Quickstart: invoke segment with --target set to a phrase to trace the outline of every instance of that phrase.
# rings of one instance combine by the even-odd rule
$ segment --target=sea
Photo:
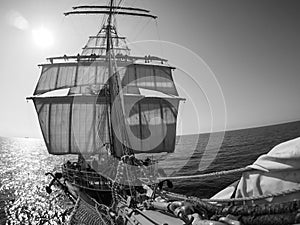
[[[43,140],[28,138],[12,138],[0,137],[0,224],[66,224],[74,205],[67,198],[59,188],[52,187],[53,191],[50,195],[45,191],[45,187],[51,180],[50,176],[45,176],[45,173],[59,170],[62,163],[68,160],[76,159],[72,156],[55,156],[48,154],[45,146]],[[253,163],[260,155],[265,154],[278,144],[295,138],[300,137],[300,121],[269,126],[222,132],[212,134],[186,135],[178,137],[177,140],[175,153],[161,157],[161,165],[166,176],[183,176],[195,174],[202,174],[239,168],[242,168]],[[175,180],[171,191],[188,195],[196,196],[202,198],[209,198],[239,178],[240,174],[235,174],[231,175],[221,176],[202,179],[185,179]]]

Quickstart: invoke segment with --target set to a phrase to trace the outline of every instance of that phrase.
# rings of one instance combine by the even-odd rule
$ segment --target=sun
[[[32,34],[34,42],[38,47],[43,48],[49,47],[53,45],[54,39],[52,33],[47,29],[43,27],[40,27],[32,30]]]

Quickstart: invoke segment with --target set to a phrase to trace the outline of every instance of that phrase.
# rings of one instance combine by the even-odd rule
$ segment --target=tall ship
[[[156,159],[150,156],[161,153],[171,153],[175,150],[178,109],[183,98],[179,96],[173,77],[174,68],[168,64],[167,59],[147,54],[146,56],[131,56],[125,37],[119,36],[115,21],[118,16],[146,17],[156,19],[147,9],[122,6],[111,0],[106,6],[86,5],[73,7],[73,11],[64,14],[104,14],[104,21],[100,30],[95,36],[90,36],[81,53],[76,55],[67,55],[47,58],[48,62],[41,65],[41,74],[31,99],[35,106],[44,140],[49,153],[56,155],[78,155],[78,160],[74,162],[68,161],[62,165],[61,170],[54,174],[47,173],[54,178],[45,191],[51,193],[52,184],[58,185],[75,204],[70,220],[70,224],[170,224],[282,224],[291,224],[299,222],[299,183],[290,190],[271,194],[260,193],[259,197],[243,196],[237,199],[237,189],[228,199],[224,193],[210,199],[203,199],[177,194],[164,190],[164,186],[172,187],[172,179],[185,179],[189,177],[168,177],[158,168]],[[258,168],[249,167],[238,170],[210,174],[206,176],[219,176],[225,173],[244,172],[249,173]],[[266,198],[290,196],[274,202],[264,202]]]

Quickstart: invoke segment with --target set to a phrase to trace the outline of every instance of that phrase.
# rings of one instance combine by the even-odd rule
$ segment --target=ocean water
[[[52,196],[47,194],[44,187],[49,183],[51,179],[45,176],[45,172],[51,172],[59,168],[60,164],[64,162],[64,158],[49,155],[42,140],[25,138],[0,138],[0,223],[1,224],[63,224],[66,220],[72,206],[59,189],[54,189]]]
[[[74,158],[74,156],[65,156],[67,157],[49,155],[42,140],[26,138],[0,138],[0,224],[63,224],[67,221],[73,206],[59,189],[52,188],[54,192],[49,196],[45,191],[45,186],[49,183],[51,179],[45,176],[45,172],[52,172],[58,169],[64,161]],[[279,125],[232,131],[226,132],[220,148],[214,142],[214,138],[222,137],[221,133],[211,136],[207,134],[182,136],[178,138],[175,152],[162,159],[162,166],[167,175],[185,175],[198,174],[219,171],[243,167],[254,162],[259,155],[266,153],[276,145],[280,143],[300,136],[300,121],[298,122],[288,123]],[[209,179],[191,179],[178,181],[174,182],[174,187],[172,191],[200,197],[204,198],[208,198],[236,180],[239,176],[239,174],[211,178]],[[214,137],[210,142],[209,137]],[[205,166],[201,166],[203,161]]]

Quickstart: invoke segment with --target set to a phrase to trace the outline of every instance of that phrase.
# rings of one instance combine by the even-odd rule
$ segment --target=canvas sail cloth
[[[106,53],[106,47],[107,43],[106,36],[106,27],[105,29],[101,29],[97,35],[95,36],[90,36],[88,41],[86,45],[83,49],[82,51],[82,55],[89,55],[93,54],[100,55],[105,55]],[[111,36],[111,46],[114,51],[115,56],[116,55],[121,54],[126,55],[130,55],[130,50],[127,45],[126,43],[126,39],[125,37],[121,37],[117,35],[115,30],[110,30],[112,31]]]
[[[276,146],[267,154],[261,156],[249,167],[255,169],[254,171],[246,172],[244,173],[239,181],[225,189],[213,197],[211,198],[230,198],[233,194],[235,198],[255,196],[260,196],[266,194],[278,193],[283,191],[290,190],[297,188],[300,188],[300,137],[283,143]],[[300,199],[300,195],[297,191],[296,193],[286,195],[274,198],[269,198],[263,201],[274,202],[280,202],[291,201],[295,199]]]
[[[42,64],[42,71],[38,83],[34,92],[34,95],[38,95],[55,90],[66,88],[72,88],[77,87],[77,88],[89,86],[91,87],[96,86],[101,89],[108,82],[108,65],[107,61],[94,60],[92,61],[85,61],[65,63]],[[134,87],[144,88],[157,91],[174,96],[179,96],[172,77],[172,67],[147,64],[130,64],[127,62],[118,61],[116,66],[122,82],[122,88],[126,88],[131,89],[127,92],[131,93],[134,91]]]
[[[55,63],[42,65],[42,72],[34,93],[35,97],[33,98],[43,136],[48,150],[50,154],[89,154],[97,152],[105,144],[109,142],[109,132],[107,119],[109,104],[109,100],[106,96],[104,87],[108,84],[108,78],[107,61],[94,60],[92,61],[84,61],[64,63]],[[134,135],[129,141],[135,144],[127,143],[134,152],[160,152],[164,151],[169,152],[173,152],[175,143],[176,133],[176,122],[179,98],[172,76],[172,68],[160,65],[136,64],[130,64],[123,62],[118,62],[118,75],[120,78],[125,95],[124,99],[125,104],[138,97],[140,101],[135,104],[128,114],[129,118],[125,119],[128,123],[131,130]],[[165,134],[164,138],[161,142],[156,144],[153,148],[143,145],[143,139],[148,138],[148,134],[149,130],[158,132],[156,134]],[[161,99],[153,97],[148,98],[140,94],[139,89],[140,88],[161,92],[168,95],[168,99]],[[68,88],[70,89],[67,96],[45,96],[45,93]],[[116,156],[122,156],[122,151],[120,148],[116,150]],[[119,141],[116,137],[114,141]]]

